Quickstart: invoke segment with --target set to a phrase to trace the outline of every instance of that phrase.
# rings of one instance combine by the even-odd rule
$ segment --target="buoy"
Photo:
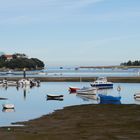
[[[121,91],[121,87],[119,85],[117,88],[118,93],[119,92]]]

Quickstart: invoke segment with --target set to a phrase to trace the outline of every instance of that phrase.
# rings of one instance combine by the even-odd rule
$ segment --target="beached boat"
[[[47,94],[47,100],[53,99],[52,100],[54,99],[55,100],[63,100],[63,97],[64,95],[51,94]]]
[[[97,88],[93,87],[84,87],[76,91],[77,94],[96,94],[97,92]]]
[[[109,101],[120,101],[121,97],[122,96],[114,96],[108,95],[98,94],[98,95],[100,99],[100,100],[104,101],[102,100]]]
[[[73,87],[69,87],[69,92],[72,93],[77,93],[75,92],[81,88]]]
[[[91,84],[92,87],[97,87],[99,89],[106,89],[113,88],[113,83],[112,82],[108,82],[107,79],[108,78],[102,77],[100,78],[99,78],[92,83]]]
[[[4,109],[14,109],[14,104],[11,104],[7,103],[9,104],[4,104],[2,105]]]

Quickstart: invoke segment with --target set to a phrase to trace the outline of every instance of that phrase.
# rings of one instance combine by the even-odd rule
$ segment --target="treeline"
[[[3,60],[5,59],[0,58],[0,68],[16,69],[21,69],[25,68],[30,70],[43,69],[44,67],[44,63],[40,60],[36,58],[29,58],[31,59],[27,58],[20,58],[12,59],[8,61]]]
[[[119,65],[124,66],[140,66],[140,61],[137,60],[135,61],[128,60],[130,61],[122,63]]]

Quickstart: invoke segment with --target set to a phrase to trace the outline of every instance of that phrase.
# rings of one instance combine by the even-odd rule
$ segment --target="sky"
[[[71,65],[84,66],[111,65],[116,65],[129,60],[140,60],[140,0],[4,0],[0,0],[0,51],[8,54],[12,54],[16,52],[20,53],[24,53],[31,57],[35,57],[40,59],[44,61],[48,66],[60,66]]]

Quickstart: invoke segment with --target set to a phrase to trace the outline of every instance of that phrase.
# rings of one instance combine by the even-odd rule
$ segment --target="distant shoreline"
[[[117,66],[111,65],[113,66],[81,66],[78,68],[109,68],[113,69],[118,68],[124,69],[135,68],[140,68],[140,66]]]
[[[42,82],[92,82],[96,80],[98,78],[96,77],[26,77],[29,78],[33,78],[37,80],[40,80]],[[116,83],[140,83],[140,77],[107,77],[108,81]],[[8,80],[16,81],[24,77],[0,77],[0,80],[3,80],[5,78]]]

